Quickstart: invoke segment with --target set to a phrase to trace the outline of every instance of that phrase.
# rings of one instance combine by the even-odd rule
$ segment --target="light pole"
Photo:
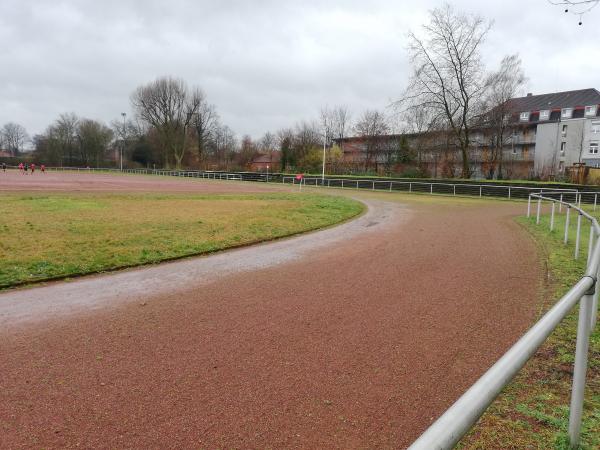
[[[126,114],[127,113],[123,112],[121,114],[123,118],[123,119],[122,142],[120,156],[120,169],[122,172],[123,168],[123,152],[125,145],[126,122]]]
[[[323,153],[322,172],[322,185],[324,185],[325,166],[326,162],[326,151],[327,133],[327,129],[325,129],[325,136],[323,146]]]

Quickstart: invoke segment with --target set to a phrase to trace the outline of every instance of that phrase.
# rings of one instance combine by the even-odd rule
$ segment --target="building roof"
[[[272,155],[266,154],[258,154],[252,161],[253,164],[279,163],[281,158],[280,152],[276,151],[275,151],[270,154]]]
[[[593,88],[585,89],[561,92],[537,95],[529,95],[524,97],[514,98],[510,100],[510,108],[516,112],[522,112],[570,108],[595,105],[600,105],[600,92]]]

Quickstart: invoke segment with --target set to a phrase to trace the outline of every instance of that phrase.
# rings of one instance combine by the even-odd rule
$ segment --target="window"
[[[562,142],[561,145],[560,149],[561,155],[564,155],[566,150],[566,142]]]
[[[522,112],[520,115],[520,121],[529,121],[530,113],[528,112]]]
[[[571,108],[563,108],[561,112],[561,118],[566,119],[568,119],[572,117],[573,109]]]
[[[593,105],[591,106],[586,106],[585,109],[585,115],[586,117],[591,116],[595,116],[597,111],[597,105]]]
[[[561,131],[562,137],[566,137],[567,135],[567,130],[568,126],[566,125],[562,125],[562,129]]]
[[[600,134],[600,122],[592,122],[591,125],[591,133],[598,134]]]
[[[599,145],[597,141],[592,141],[591,143],[590,141],[589,152],[591,154],[598,154],[598,151]]]
[[[550,111],[548,110],[543,110],[541,111],[540,112],[539,119],[540,121],[545,120],[549,120],[550,115]]]

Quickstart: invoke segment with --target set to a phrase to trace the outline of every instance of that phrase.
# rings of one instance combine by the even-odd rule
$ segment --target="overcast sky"
[[[346,1],[224,0],[205,1],[169,0],[69,0],[0,0],[0,126],[10,120],[24,125],[31,135],[42,132],[60,113],[69,112],[108,123],[124,113],[131,114],[129,94],[139,85],[164,75],[179,77],[202,88],[225,122],[240,136],[247,134],[255,137],[302,120],[316,118],[321,105],[346,104],[356,118],[366,107],[382,109],[401,95],[410,71],[406,50],[406,32],[418,29],[427,19],[428,10],[443,3],[435,0]],[[592,87],[600,88],[600,49],[598,45],[600,6],[584,17],[584,26],[577,26],[578,18],[543,0],[456,0],[451,3],[463,11],[481,14],[495,22],[484,49],[486,67],[492,69],[505,54],[520,53],[529,81],[525,91],[539,93]]]

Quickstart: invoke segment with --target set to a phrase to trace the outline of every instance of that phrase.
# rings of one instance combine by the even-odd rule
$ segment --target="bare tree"
[[[295,165],[295,161],[292,148],[293,148],[294,133],[291,128],[280,129],[277,133],[277,141],[281,155],[281,171],[285,172],[288,166],[288,165],[293,166]]]
[[[22,151],[25,144],[29,139],[26,129],[20,124],[9,122],[4,125],[0,131],[0,144],[6,147],[6,148],[12,156],[17,156]]]
[[[487,131],[490,148],[488,155],[488,162],[491,177],[493,177],[497,165],[498,177],[503,177],[503,155],[506,142],[513,131],[511,124],[511,118],[514,111],[510,102],[515,96],[526,80],[519,56],[515,55],[504,56],[498,69],[487,76],[485,83],[486,92],[483,103],[483,125]]]
[[[238,162],[243,169],[246,169],[258,153],[257,147],[249,135],[245,135],[242,139],[240,150],[238,158]]]
[[[402,132],[412,135],[411,144],[412,149],[416,157],[416,161],[419,169],[423,170],[423,166],[425,162],[425,154],[435,152],[439,150],[433,146],[433,133],[443,128],[439,123],[443,121],[439,116],[438,111],[427,106],[417,104],[403,111],[401,120],[403,124]]]
[[[113,131],[105,125],[97,121],[89,119],[81,119],[78,124],[76,134],[79,150],[81,162],[86,165],[95,164],[97,168],[105,158],[107,149],[113,137]]]
[[[372,164],[374,159],[376,162],[380,152],[384,152],[384,144],[386,140],[386,136],[389,132],[389,125],[386,118],[383,113],[375,110],[366,110],[359,119],[354,128],[357,135],[363,138],[364,153],[364,170],[367,171]]]
[[[67,165],[72,165],[76,162],[74,157],[76,150],[76,132],[79,119],[75,113],[62,113],[55,123],[54,128],[51,133],[61,149],[62,156],[61,161],[68,160]]]
[[[331,146],[333,140],[339,140],[340,144],[343,144],[342,140],[346,135],[346,133],[350,125],[350,114],[348,111],[346,106],[338,106],[331,108],[327,106],[321,108],[320,115],[320,123],[324,133],[327,137],[327,146]]]
[[[350,126],[351,116],[346,106],[341,105],[336,107],[332,110],[333,118],[333,124],[332,126],[334,139],[339,139],[341,144],[346,135],[346,132]]]
[[[180,169],[186,150],[188,132],[193,116],[197,113],[202,100],[200,90],[195,90],[190,94],[186,84],[183,80],[169,77],[162,77],[148,84],[138,87],[131,97],[131,101],[133,108],[140,118],[156,130],[160,138],[164,153],[165,165],[169,164],[172,157],[176,167]]]
[[[269,155],[273,152],[277,150],[277,138],[274,134],[270,132],[266,132],[260,140],[259,143],[259,147],[260,151]]]
[[[306,122],[304,121],[296,125],[294,136],[292,144],[293,159],[297,164],[304,159],[311,149],[322,146],[322,137],[317,123],[313,122]]]
[[[471,174],[469,159],[472,120],[477,111],[477,104],[484,93],[483,68],[479,50],[490,28],[491,24],[479,16],[471,16],[456,12],[448,3],[431,11],[429,24],[423,26],[425,34],[422,38],[411,32],[409,36],[409,50],[414,69],[403,101],[408,101],[410,105],[421,105],[438,111],[444,115],[456,141],[462,157],[462,177],[469,178]]]
[[[198,107],[192,118],[192,125],[195,131],[197,143],[197,151],[198,163],[200,167],[205,163],[206,153],[210,140],[212,139],[219,126],[219,118],[214,105],[207,102],[204,92],[197,88],[196,95],[199,101]]]
[[[236,153],[236,145],[237,145],[234,133],[227,125],[221,125],[216,128],[208,145],[207,148],[211,150],[215,162],[218,168],[228,168]]]

